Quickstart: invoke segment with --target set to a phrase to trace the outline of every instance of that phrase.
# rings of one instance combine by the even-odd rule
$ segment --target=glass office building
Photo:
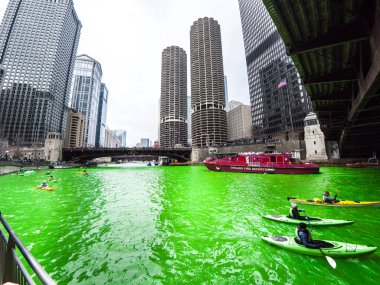
[[[191,83],[192,127],[192,146],[198,148],[225,145],[227,138],[227,123],[225,107],[226,106],[222,49],[220,26],[217,21],[212,18],[205,17],[199,19],[192,24],[190,33],[191,63]]]
[[[120,143],[118,147],[126,147],[126,139],[127,131],[125,130],[112,130],[112,135],[119,138]]]
[[[48,132],[55,132],[64,135],[66,128],[68,108],[67,107],[75,58],[82,26],[76,14],[72,0],[59,0],[55,1],[41,0],[10,0],[5,12],[0,28],[0,66],[3,66],[4,73],[0,99],[0,126],[2,130],[2,135],[12,145],[19,145],[32,146],[43,145]]]
[[[104,147],[105,145],[105,141],[106,119],[107,115],[108,97],[108,90],[105,84],[101,83],[99,99],[98,112],[97,126],[96,131],[96,135],[95,146],[98,147]]]
[[[187,56],[185,51],[181,48],[177,46],[170,46],[163,50],[162,55],[161,78],[160,123],[160,147],[174,147],[179,145],[183,146],[187,145],[188,136],[187,125]]]
[[[102,69],[100,63],[87,55],[80,55],[76,57],[70,102],[70,107],[84,115],[84,137],[83,141],[85,147],[95,147],[96,132],[98,116],[98,109],[102,75]]]
[[[149,138],[141,138],[140,146],[143,147],[150,147],[150,142]]]
[[[252,114],[253,134],[255,139],[265,139],[278,138],[288,140],[290,136],[297,139],[303,137],[303,121],[306,116],[311,110],[311,103],[301,82],[300,77],[290,57],[286,55],[286,51],[285,46],[270,16],[261,0],[239,0],[239,4],[245,49],[250,95],[251,110]]]

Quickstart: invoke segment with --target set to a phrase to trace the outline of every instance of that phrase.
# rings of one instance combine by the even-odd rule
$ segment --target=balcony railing
[[[2,216],[0,211],[0,221],[8,235],[8,240],[0,226],[0,284],[3,284],[7,282],[11,282],[22,285],[37,284],[35,282],[16,253],[16,247],[25,259],[31,269],[39,279],[39,283],[52,285],[57,283],[52,279],[24,245],[22,243],[15,233]]]

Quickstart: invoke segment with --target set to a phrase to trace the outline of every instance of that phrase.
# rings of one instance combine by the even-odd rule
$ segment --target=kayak
[[[303,254],[317,256],[343,257],[355,257],[364,255],[368,255],[374,253],[377,249],[377,247],[369,245],[361,245],[335,241],[324,241],[330,243],[333,247],[326,248],[322,248],[323,253],[318,249],[314,249],[308,248],[295,242],[294,237],[286,236],[262,236],[261,239],[271,244],[287,250]]]
[[[351,220],[340,220],[330,219],[316,218],[312,218],[308,220],[303,220],[291,218],[289,216],[283,215],[263,215],[263,218],[290,224],[298,224],[302,222],[306,223],[312,226],[326,226],[345,225],[352,224],[355,222]]]
[[[304,204],[315,205],[329,206],[338,207],[352,207],[373,206],[380,206],[380,201],[360,201],[340,200],[339,202],[335,203],[328,203],[324,202],[320,199],[316,198],[309,200],[304,199],[288,198],[288,200],[294,203]]]
[[[38,186],[37,188],[41,189],[42,190],[48,191],[52,191],[55,189],[52,187],[42,187]]]
[[[30,170],[23,172],[19,173],[20,177],[21,176],[32,174],[36,172],[35,170]]]

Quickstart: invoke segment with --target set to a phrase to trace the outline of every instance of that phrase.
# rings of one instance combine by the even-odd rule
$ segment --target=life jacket
[[[297,209],[291,208],[290,209],[290,213],[289,215],[291,218],[298,219],[300,218],[300,216],[298,208]]]
[[[301,243],[301,240],[299,236],[300,231],[298,227],[297,226],[295,230],[296,236],[296,242]],[[307,241],[310,242],[310,234],[307,230],[306,232],[307,236]]]
[[[292,210],[292,208],[290,208],[289,213],[289,217],[294,218]]]
[[[295,229],[295,236],[296,242],[301,243],[301,241],[299,235],[299,230],[297,226]]]

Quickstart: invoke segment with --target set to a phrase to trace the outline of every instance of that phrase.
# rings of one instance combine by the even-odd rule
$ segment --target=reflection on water
[[[339,198],[369,200],[380,200],[380,192],[376,191],[380,181],[379,170],[371,169],[323,168],[320,175],[268,175],[212,172],[203,167],[147,167],[144,163],[138,167],[118,164],[114,167],[89,169],[89,176],[85,177],[76,169],[54,171],[54,177],[59,180],[57,190],[49,192],[31,188],[45,178],[42,172],[25,177],[14,175],[0,177],[1,211],[23,241],[55,280],[63,284],[315,284],[316,280],[337,284],[375,284],[380,266],[378,253],[367,258],[337,260],[339,276],[331,275],[331,269],[323,258],[310,257],[293,253],[270,246],[260,240],[260,236],[274,234],[293,235],[295,227],[262,219],[261,214],[288,214],[289,204],[285,197],[297,195],[301,198],[320,197],[325,190],[333,192],[339,188]],[[352,219],[356,222],[351,226],[316,229],[312,233],[314,237],[358,243],[380,245],[380,241],[377,233],[380,225],[380,208],[340,209],[329,207],[304,206],[309,215],[341,219]]]
[[[149,161],[144,162],[136,161],[134,162],[130,162],[116,163],[112,163],[102,164],[101,167],[114,167],[118,168],[131,167],[143,167],[148,166],[149,162]],[[155,164],[150,163],[153,165]]]

